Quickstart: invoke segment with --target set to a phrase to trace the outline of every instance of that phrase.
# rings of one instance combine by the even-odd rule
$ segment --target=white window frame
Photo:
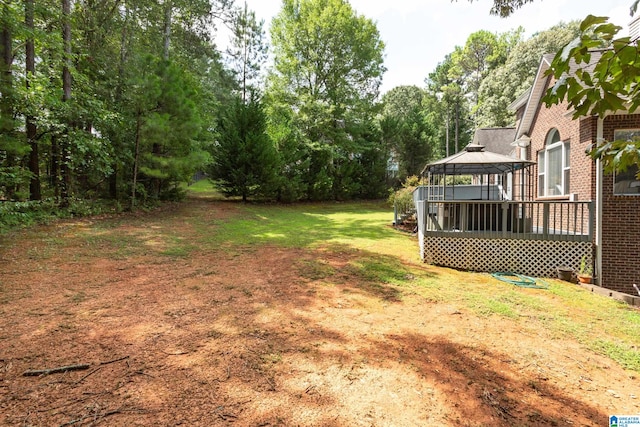
[[[559,132],[555,128],[550,130],[547,136],[545,147],[538,152],[538,197],[542,198],[547,197],[561,197],[570,195],[570,145],[569,141],[562,141],[559,137]],[[560,181],[558,185],[558,193],[554,194],[550,194],[548,182],[549,172],[549,154],[557,149],[561,150],[561,160]],[[559,141],[552,142],[556,133],[558,136]]]

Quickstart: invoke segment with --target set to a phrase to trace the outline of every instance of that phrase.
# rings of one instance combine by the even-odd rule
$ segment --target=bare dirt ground
[[[122,235],[148,236],[148,253],[115,253],[105,240],[74,239],[73,235],[93,229],[100,220],[64,222],[13,235],[0,248],[0,424],[10,426],[178,426],[606,426],[610,414],[640,414],[640,379],[608,359],[587,351],[575,342],[554,339],[543,331],[499,317],[479,317],[453,305],[429,302],[415,294],[386,285],[373,290],[362,286],[345,266],[356,253],[262,247],[244,251],[209,250],[178,258],[159,257],[154,249],[154,226],[194,233],[181,211],[216,220],[235,213],[232,205],[218,202],[192,201],[180,207],[163,222],[152,225],[144,218],[156,218],[163,211],[144,214],[114,227]],[[320,258],[334,269],[331,285],[305,270],[305,262]],[[87,369],[37,376],[23,376],[24,371],[87,364]]]

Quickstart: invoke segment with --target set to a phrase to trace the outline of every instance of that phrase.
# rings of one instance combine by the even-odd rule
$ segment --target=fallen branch
[[[89,414],[76,419],[70,421],[60,425],[60,427],[66,427],[71,426],[75,424],[80,423],[87,419],[91,418],[95,421],[98,419],[102,419],[112,415],[122,413],[121,409],[116,409],[100,414]]]
[[[33,370],[27,370],[21,375],[26,376],[35,376],[48,375],[56,373],[62,373],[70,371],[83,370],[89,369],[90,365],[88,364],[80,364],[76,365],[72,365],[54,368],[49,369]]]
[[[149,374],[145,372],[142,369],[134,371],[135,374],[144,375],[148,376],[152,378],[157,378],[153,375]]]
[[[113,363],[127,359],[131,356],[127,355],[119,358],[99,363],[101,365],[105,365]]]
[[[99,366],[75,382],[75,384],[78,384],[91,375],[101,369],[101,366]]]

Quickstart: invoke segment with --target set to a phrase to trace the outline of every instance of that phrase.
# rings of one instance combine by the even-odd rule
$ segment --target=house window
[[[546,140],[544,149],[538,152],[538,196],[542,197],[561,196],[569,194],[570,172],[570,145],[568,141],[561,141],[560,135],[557,129],[553,128],[548,134]]]
[[[640,180],[637,179],[638,169],[638,165],[631,165],[624,171],[615,171],[614,176],[614,195],[640,195]],[[640,129],[626,129],[622,130],[614,130],[614,140],[618,141],[621,140],[631,142],[640,140]]]

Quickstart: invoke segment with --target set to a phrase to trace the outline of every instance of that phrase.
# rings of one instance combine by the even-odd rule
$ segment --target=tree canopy
[[[271,31],[274,65],[267,90],[273,114],[271,130],[276,144],[293,152],[286,153],[285,157],[307,159],[306,171],[300,176],[306,197],[310,199],[346,198],[370,191],[369,187],[385,170],[380,171],[380,163],[385,162],[372,126],[376,109],[375,104],[384,70],[383,59],[384,46],[374,22],[357,14],[346,0],[284,0],[281,11],[272,22]],[[282,126],[293,127],[296,131],[283,133]]]
[[[0,199],[19,200],[59,197],[62,204],[72,197],[108,197],[131,201],[172,197],[179,182],[186,181],[209,161],[205,147],[214,137],[204,118],[216,112],[220,92],[231,90],[219,54],[211,42],[212,27],[230,12],[231,0],[175,0],[163,2],[116,0],[72,2],[13,0],[0,5],[1,60],[0,107],[2,111],[0,145]]]
[[[383,112],[381,122],[381,127],[383,138],[399,167],[399,181],[404,181],[407,177],[419,174],[426,163],[433,159],[436,149],[436,141],[434,135],[434,128],[428,119],[428,109],[426,105],[426,92],[416,86],[397,86],[382,96]]]
[[[640,51],[640,41],[624,37],[616,37],[621,28],[609,22],[607,17],[598,17],[590,15],[581,22],[578,36],[565,44],[557,53],[548,72],[556,79],[555,85],[545,94],[544,102],[549,105],[566,100],[574,112],[574,118],[590,115],[604,116],[615,111],[628,111],[632,113],[640,106],[640,63],[636,60]],[[630,166],[639,167],[638,175],[640,179],[640,141],[599,141],[588,153],[595,159],[602,159],[606,171],[625,170]],[[490,13],[505,17],[510,15],[518,8],[535,0],[495,0]],[[636,13],[640,0],[633,0],[630,6],[630,16]],[[578,67],[574,72],[570,72],[573,63]]]
[[[78,198],[108,198],[126,206],[181,196],[181,183],[189,182],[196,172],[209,171],[228,196],[275,198],[284,201],[381,197],[393,183],[389,160],[398,161],[400,178],[417,173],[429,160],[457,151],[469,142],[476,126],[509,126],[515,118],[505,109],[529,84],[539,56],[573,39],[551,65],[559,84],[546,96],[547,103],[568,99],[577,115],[600,114],[623,108],[637,109],[640,99],[636,82],[640,73],[636,63],[638,42],[616,36],[618,29],[601,18],[589,17],[579,29],[575,23],[559,25],[523,41],[521,28],[503,33],[476,31],[444,57],[434,70],[427,70],[426,87],[400,86],[380,97],[385,47],[375,22],[355,11],[347,0],[284,0],[272,24],[269,41],[253,12],[228,0],[119,0],[55,1],[11,0],[0,4],[0,200],[52,199],[61,207]],[[638,163],[638,145],[613,141],[600,144],[591,154],[619,167]],[[533,0],[494,0],[492,13],[505,15]],[[214,44],[217,26],[228,26],[234,35],[225,53]],[[581,64],[575,76],[566,77],[569,63]],[[268,47],[273,63],[267,73],[264,64]]]
[[[579,23],[575,21],[568,23],[560,23],[546,30],[533,35],[529,39],[520,41],[510,50],[505,62],[489,71],[480,86],[478,103],[476,109],[476,119],[478,127],[507,126],[514,124],[514,113],[508,110],[508,106],[518,96],[530,88],[533,82],[542,55],[552,52],[556,52],[577,35]]]
[[[589,15],[580,25],[580,34],[555,55],[548,73],[556,79],[554,86],[547,91],[544,101],[549,105],[566,100],[576,119],[587,115],[596,115],[602,118],[609,114],[619,111],[635,112],[640,105],[640,65],[637,60],[640,49],[640,40],[633,40],[629,37],[615,37],[621,28],[608,22],[608,18]],[[625,170],[630,166],[640,166],[640,141],[598,141],[590,152],[591,157],[601,159],[607,171]]]

